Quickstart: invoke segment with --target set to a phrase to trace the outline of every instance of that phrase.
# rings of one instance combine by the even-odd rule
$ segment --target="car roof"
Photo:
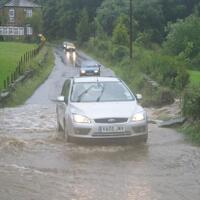
[[[74,44],[70,42],[64,41],[63,44],[73,47],[75,47],[75,45]]]
[[[97,81],[102,82],[119,82],[120,80],[118,78],[114,77],[74,77],[73,79],[75,83],[90,82],[99,82]]]
[[[97,62],[90,60],[85,60],[81,62],[81,67],[93,66],[97,66],[99,64]]]
[[[82,65],[94,65],[99,64],[97,62],[89,60],[84,60],[86,61],[82,61],[81,64]]]

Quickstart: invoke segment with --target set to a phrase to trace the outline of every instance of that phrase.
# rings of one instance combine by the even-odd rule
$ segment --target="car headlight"
[[[81,115],[77,114],[73,114],[73,121],[76,123],[91,123],[91,121],[88,117]]]
[[[145,115],[144,112],[142,112],[134,114],[131,118],[131,121],[138,122],[136,121],[141,121],[145,119]]]
[[[96,73],[98,73],[98,70],[93,71]]]
[[[85,70],[81,70],[81,73],[85,73],[86,71]]]

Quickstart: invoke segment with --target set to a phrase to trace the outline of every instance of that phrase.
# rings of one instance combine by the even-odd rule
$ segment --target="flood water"
[[[180,134],[171,129],[159,128],[155,125],[149,124],[149,139],[147,144],[117,145],[112,144],[108,145],[85,145],[69,143],[65,142],[56,130],[56,119],[55,104],[52,100],[58,95],[62,83],[67,76],[71,76],[77,73],[77,69],[61,59],[62,52],[57,50],[54,70],[47,80],[24,105],[14,108],[5,108],[0,110],[0,200],[112,200],[198,200],[200,197],[200,148],[192,145],[185,141],[184,137]]]

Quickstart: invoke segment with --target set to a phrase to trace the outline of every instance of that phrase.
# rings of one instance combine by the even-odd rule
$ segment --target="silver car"
[[[86,140],[117,140],[121,139],[130,141],[132,139],[134,140],[139,139],[142,141],[146,142],[148,136],[147,119],[146,111],[138,104],[137,99],[128,88],[123,81],[115,77],[78,77],[76,78],[72,78],[65,81],[61,94],[57,99],[57,108],[56,106],[58,130],[63,131],[67,141],[73,141],[77,139]]]

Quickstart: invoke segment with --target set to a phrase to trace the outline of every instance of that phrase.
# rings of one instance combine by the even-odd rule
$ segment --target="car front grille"
[[[96,136],[127,136],[131,135],[131,132],[127,131],[128,132],[110,132],[104,133],[100,132],[96,132],[91,135]]]
[[[95,119],[95,121],[94,119],[95,123],[107,123],[109,124],[114,123],[124,123],[128,121],[128,118],[99,118],[101,119]]]

